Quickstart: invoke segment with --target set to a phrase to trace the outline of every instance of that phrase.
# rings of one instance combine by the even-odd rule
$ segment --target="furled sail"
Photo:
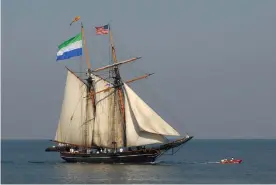
[[[87,90],[87,86],[70,71],[68,70],[63,102],[58,126],[55,137],[55,141],[61,142],[78,145],[87,146],[91,146],[92,136],[92,128],[94,120],[93,119],[94,117],[92,108],[92,102],[87,95],[88,95]]]
[[[126,128],[127,146],[137,146],[156,143],[163,143],[168,140],[163,135],[168,135],[179,136],[180,134],[167,123],[152,109],[126,84],[124,82],[125,94],[125,100]]]
[[[119,100],[118,96],[117,89],[113,88],[108,89],[110,90],[96,94],[96,111],[94,127],[93,142],[95,145],[108,148],[112,148],[115,146],[111,143],[116,142],[118,148],[124,145],[123,136],[124,134],[122,125],[123,123],[123,119],[120,111]],[[93,75],[94,83],[94,88],[96,92],[108,88],[109,82],[97,76]]]

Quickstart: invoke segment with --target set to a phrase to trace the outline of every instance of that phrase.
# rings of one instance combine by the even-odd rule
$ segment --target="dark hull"
[[[61,153],[61,158],[67,162],[76,162],[95,163],[136,163],[134,164],[141,163],[150,163],[154,162],[157,157],[158,157],[160,153],[156,151],[156,152],[151,151],[147,152],[125,152],[119,153],[113,154],[115,153],[106,154],[108,153],[94,154],[84,154],[74,153],[76,154],[68,153]]]
[[[152,163],[165,152],[169,150],[180,146],[187,142],[193,138],[193,136],[190,136],[165,144],[155,148],[141,150],[131,151],[112,153],[101,153],[97,154],[95,153],[91,154],[81,153],[71,153],[67,151],[66,152],[64,147],[60,148],[56,148],[50,147],[45,150],[47,151],[53,151],[60,152],[60,154],[61,158],[67,162],[74,162],[95,163],[126,163],[141,164]]]

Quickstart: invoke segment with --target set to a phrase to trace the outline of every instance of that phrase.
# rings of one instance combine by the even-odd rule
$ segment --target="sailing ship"
[[[119,67],[124,64],[132,62],[140,58],[139,56],[131,59],[119,62],[117,60],[110,24],[96,28],[96,35],[109,35],[112,59],[112,64],[92,70],[84,36],[84,28],[81,21],[81,32],[77,35],[59,45],[59,50],[57,54],[57,60],[63,60],[82,55],[82,50],[84,49],[87,67],[86,72],[86,77],[84,80],[66,66],[67,76],[59,122],[56,131],[55,139],[50,141],[57,143],[57,145],[46,148],[45,151],[50,152],[50,151],[59,152],[61,158],[67,162],[109,163],[152,163],[159,157],[169,150],[180,146],[192,139],[194,136],[186,136],[173,141],[167,139],[168,136],[181,136],[178,132],[164,120],[131,89],[130,84],[134,82],[148,77],[153,74],[147,74],[124,82],[121,77]],[[109,71],[109,78],[103,77],[97,73],[104,70]],[[72,22],[78,21],[81,17],[76,17]]]

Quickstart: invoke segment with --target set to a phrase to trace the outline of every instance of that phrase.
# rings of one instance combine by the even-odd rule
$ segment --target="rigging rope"
[[[75,112],[76,111],[79,104],[83,97],[83,95],[85,91],[84,89],[83,91],[80,98],[79,99],[79,100],[74,110],[70,119],[72,120],[74,116]],[[82,86],[84,85],[86,84],[82,84]],[[80,88],[81,88],[81,87],[80,86]]]

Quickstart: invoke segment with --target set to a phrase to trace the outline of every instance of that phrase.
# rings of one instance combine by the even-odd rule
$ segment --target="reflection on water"
[[[37,166],[36,169],[39,169],[38,165],[44,168],[51,168],[51,175],[48,180],[51,182],[55,182],[67,184],[70,183],[110,183],[114,184],[119,183],[185,183],[185,176],[190,176],[191,174],[204,176],[205,172],[210,169],[205,167],[199,167],[209,165],[210,167],[215,165],[220,166],[215,162],[204,162],[174,161],[169,160],[161,161],[157,161],[157,162],[154,164],[141,165],[129,164],[100,164],[78,163],[69,163],[57,161],[28,161],[33,165]],[[186,182],[192,182],[190,180]]]
[[[134,182],[141,183],[145,181],[152,182],[161,183],[161,179],[168,179],[170,175],[170,166],[164,165],[138,165],[116,164],[99,164],[77,163],[58,163],[54,165],[53,172],[55,176],[59,177],[59,182],[62,183],[114,183],[129,183]]]

